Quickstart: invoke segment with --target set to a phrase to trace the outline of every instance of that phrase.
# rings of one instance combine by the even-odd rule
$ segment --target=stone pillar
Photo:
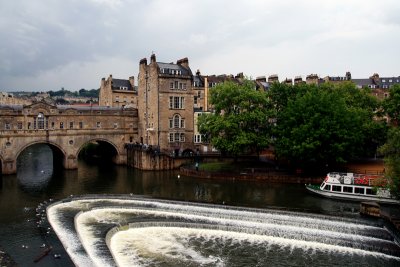
[[[78,168],[78,164],[77,159],[74,155],[69,155],[69,156],[64,158],[63,167],[66,169],[76,169]]]
[[[2,162],[2,174],[16,174],[17,172],[16,164],[16,160],[7,159],[3,161]]]
[[[127,155],[128,154],[125,153],[121,154],[115,155],[114,159],[113,157],[113,162],[118,165],[126,165],[127,163]]]

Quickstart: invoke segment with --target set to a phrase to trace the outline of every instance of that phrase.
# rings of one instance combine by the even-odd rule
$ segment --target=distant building
[[[5,105],[28,105],[32,104],[32,100],[31,100],[26,97],[18,97],[14,96],[14,94],[6,92],[0,92],[0,104]]]
[[[327,76],[322,79],[326,82],[337,83],[338,83],[346,81],[351,81],[352,77],[351,79],[351,74],[352,73],[348,72],[347,71],[345,76]]]
[[[99,95],[99,106],[124,107],[132,107],[137,108],[137,91],[134,85],[134,77],[130,77],[129,80],[119,79],[114,79],[111,74],[107,79],[103,78],[102,77],[100,90]]]

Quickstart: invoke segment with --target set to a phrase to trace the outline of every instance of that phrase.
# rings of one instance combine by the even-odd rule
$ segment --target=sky
[[[192,71],[200,70],[203,75],[244,73],[247,77],[254,78],[278,73],[280,80],[317,73],[320,77],[331,76],[344,76],[347,70],[351,72],[353,78],[367,78],[376,72],[382,77],[400,76],[400,1],[396,0],[187,0],[67,0],[60,1],[48,0],[1,0],[0,5],[0,91],[56,91],[62,88],[73,91],[99,88],[101,79],[112,74],[114,78],[127,79],[131,76],[137,77],[139,62],[143,57],[149,59],[152,53],[156,55],[157,61],[169,63],[187,57]]]

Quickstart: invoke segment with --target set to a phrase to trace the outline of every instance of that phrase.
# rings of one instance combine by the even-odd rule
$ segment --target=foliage
[[[88,90],[81,88],[78,93],[77,91],[74,92],[70,91],[63,88],[61,90],[55,91],[48,91],[48,92],[51,97],[59,96],[63,97],[68,96],[72,96],[79,97],[77,96],[86,97],[90,97],[97,98],[99,94],[99,89],[94,89]]]
[[[389,132],[387,141],[379,150],[385,157],[384,162],[385,160],[385,177],[389,181],[388,186],[390,190],[392,195],[399,199],[400,199],[400,128],[396,127],[392,127]]]
[[[366,149],[365,144],[371,143],[367,146],[375,152],[378,143],[383,143],[381,139],[377,138],[377,134],[384,132],[385,126],[378,121],[373,121],[374,113],[379,104],[366,91],[360,90],[350,83],[345,83],[338,85],[328,83],[318,86],[305,84],[296,86],[291,89],[281,85],[277,85],[271,91],[273,101],[277,116],[277,125],[274,132],[275,142],[275,151],[278,157],[287,159],[295,165],[304,167],[308,164],[314,164],[314,166],[323,166],[345,162],[352,158],[364,154]],[[286,91],[278,97],[276,91],[283,87]]]
[[[400,85],[396,84],[389,89],[389,94],[388,98],[385,99],[383,105],[384,110],[389,117],[394,123],[397,126],[400,122]]]
[[[201,133],[207,136],[212,145],[223,153],[227,153],[235,156],[241,153],[248,152],[258,152],[267,147],[270,143],[271,129],[269,121],[270,115],[270,106],[266,93],[255,90],[254,83],[246,79],[240,84],[228,81],[218,85],[210,90],[210,102],[214,109],[214,113],[206,113],[199,117],[198,126]]]

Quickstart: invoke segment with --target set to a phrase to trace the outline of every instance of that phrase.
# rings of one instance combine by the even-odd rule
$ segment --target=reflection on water
[[[172,171],[158,172],[133,170],[122,166],[95,166],[80,161],[78,170],[54,170],[51,151],[46,145],[31,146],[20,154],[18,161],[18,171],[17,175],[2,176],[0,188],[0,244],[17,262],[21,266],[29,266],[33,264],[32,260],[41,252],[40,246],[44,243],[53,245],[53,253],[63,254],[60,260],[48,256],[40,262],[40,266],[72,266],[69,258],[54,232],[47,233],[47,224],[37,228],[36,208],[39,204],[50,199],[61,200],[71,195],[100,194],[133,194],[163,199],[221,204],[237,206],[264,208],[280,208],[314,213],[335,214],[350,217],[359,217],[358,212],[360,206],[356,203],[335,201],[308,194],[303,185],[273,184],[238,181],[204,180],[181,176],[178,180],[178,172]],[[30,249],[24,249],[21,245],[28,245]]]
[[[18,172],[17,175],[18,181],[23,190],[28,191],[38,191],[45,190],[47,186],[53,175],[53,155],[51,150],[48,146],[37,144],[27,148],[18,158],[17,163],[17,168]]]

